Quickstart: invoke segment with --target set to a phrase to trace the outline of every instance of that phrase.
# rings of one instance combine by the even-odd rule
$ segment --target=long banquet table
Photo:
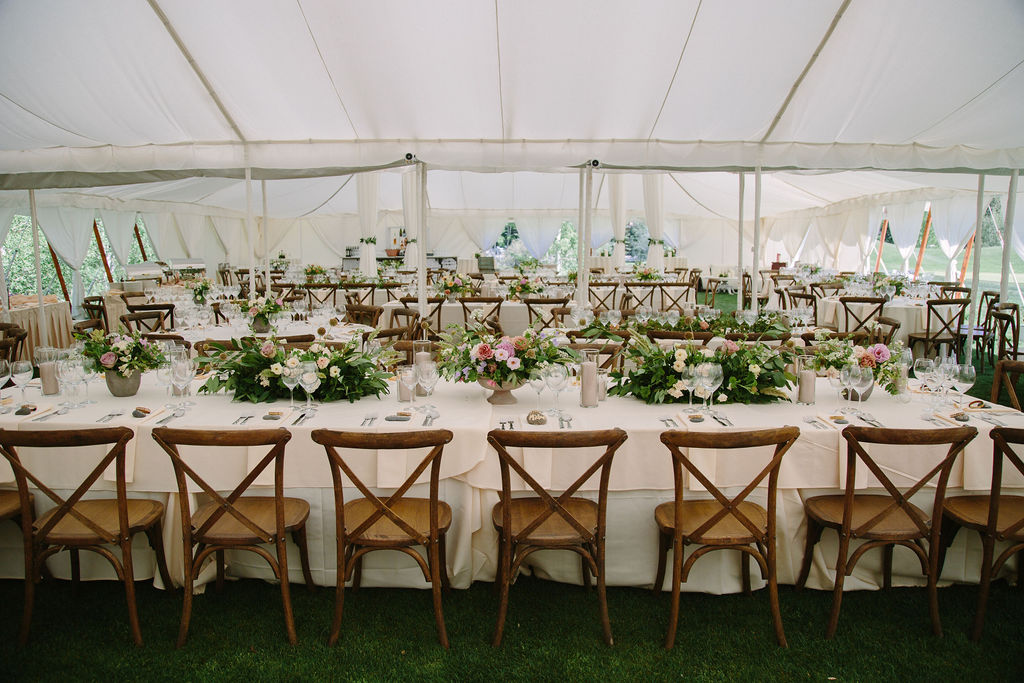
[[[612,470],[607,543],[607,573],[609,585],[650,586],[656,569],[657,531],[652,517],[655,506],[673,497],[669,454],[659,440],[664,417],[673,417],[683,429],[726,430],[710,419],[698,425],[686,422],[677,406],[649,406],[631,398],[611,397],[592,410],[578,407],[578,392],[562,393],[561,407],[574,417],[574,429],[623,427],[630,436],[616,456]],[[448,567],[454,587],[467,587],[473,580],[494,580],[498,544],[489,517],[501,483],[496,456],[485,442],[486,433],[502,420],[513,420],[517,429],[537,429],[526,424],[525,413],[537,405],[537,397],[529,387],[519,388],[517,405],[492,407],[479,384],[440,384],[430,401],[440,414],[433,427],[451,429],[455,438],[444,451],[440,494],[453,508],[454,519],[448,538]],[[241,415],[255,415],[249,426],[285,425],[294,435],[287,448],[285,473],[287,494],[309,500],[312,509],[308,529],[313,578],[321,586],[335,581],[333,495],[325,452],[310,439],[311,430],[323,427],[377,432],[422,429],[421,417],[405,423],[382,420],[401,406],[394,396],[323,405],[316,417],[296,427],[286,402],[258,405],[232,402],[228,396],[197,396],[195,407],[171,426],[239,430],[230,424]],[[823,380],[817,386],[817,405],[719,406],[739,429],[796,425],[803,433],[782,463],[778,512],[778,570],[781,583],[794,583],[802,555],[806,527],[801,503],[810,495],[842,490],[846,452],[838,429],[813,429],[803,418],[835,414],[839,401]],[[180,580],[182,554],[174,480],[168,458],[150,437],[154,425],[167,414],[161,410],[142,420],[129,416],[135,406],[161,407],[167,399],[148,373],[138,396],[122,399],[108,397],[101,381],[91,386],[100,402],[39,423],[10,414],[0,415],[0,429],[92,428],[102,415],[124,410],[108,424],[131,426],[137,433],[128,450],[129,495],[153,497],[168,503],[164,533],[172,576]],[[972,419],[980,434],[957,463],[950,482],[950,493],[988,490],[991,462],[989,424]],[[698,561],[684,590],[724,593],[740,591],[740,566],[736,553],[715,553]],[[398,553],[372,553],[365,559],[363,585],[423,587],[423,579],[412,560]],[[369,454],[356,467],[370,487],[395,488],[420,460],[417,453],[393,452],[388,455]],[[552,458],[551,452],[529,451],[522,455],[540,482],[556,491],[574,479],[584,453]],[[935,428],[921,419],[922,402],[902,404],[878,388],[863,406],[889,427]],[[944,580],[977,582],[981,551],[977,535],[963,532],[947,554]],[[196,460],[212,467],[211,484],[227,491],[237,483],[258,454],[224,448],[215,455]],[[715,484],[737,492],[751,472],[748,459],[726,458],[711,450],[699,457]],[[530,558],[530,571],[563,582],[580,583],[579,560],[569,553],[541,552]],[[47,459],[27,451],[23,456],[56,478],[56,487],[71,487],[89,468],[67,453],[47,455]],[[14,524],[0,524],[0,576],[21,577],[20,535]],[[836,547],[835,536],[827,533],[815,552],[809,588],[831,588]],[[891,475],[922,473],[921,449],[893,449],[881,457]],[[847,582],[849,589],[874,588],[880,585],[881,556],[870,553]],[[270,578],[264,561],[249,552],[230,555],[231,575]],[[909,552],[895,553],[895,583],[921,585],[919,566]],[[137,577],[153,576],[153,556],[143,538],[138,540],[135,556]],[[107,564],[87,553],[82,559],[84,577],[112,578]],[[69,576],[66,555],[50,559],[51,571],[60,578]],[[295,547],[291,547],[290,578],[302,581]],[[280,422],[262,421],[263,414],[284,408],[287,416]],[[31,390],[29,396],[44,411],[55,403]],[[0,486],[12,486],[10,469],[0,464]],[[1024,413],[1000,417],[1012,426],[1024,426]],[[928,510],[932,491],[925,490],[913,500]],[[595,496],[597,477],[585,484],[584,495]],[[369,413],[379,416],[373,427],[359,427]],[[690,482],[688,495],[702,496],[695,482]],[[99,488],[112,489],[111,477],[104,477]],[[550,394],[542,395],[543,408],[552,407]],[[764,490],[753,493],[753,499],[764,503]],[[1024,488],[1024,480],[1010,480],[1007,485]],[[413,488],[425,493],[425,483]],[[45,510],[41,495],[36,504]]]

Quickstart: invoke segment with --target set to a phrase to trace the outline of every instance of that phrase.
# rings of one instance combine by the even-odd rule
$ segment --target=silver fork
[[[248,420],[253,418],[253,415],[244,415],[238,417],[232,424],[239,425],[245,425]]]
[[[124,411],[119,411],[115,412],[112,412],[100,418],[95,422],[99,423],[105,423],[111,421],[115,417],[123,415]]]

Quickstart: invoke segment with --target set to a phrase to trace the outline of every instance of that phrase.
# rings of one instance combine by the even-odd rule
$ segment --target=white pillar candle
[[[42,394],[47,396],[59,393],[59,383],[57,379],[55,363],[47,361],[39,364],[39,373],[41,382]]]
[[[799,381],[798,398],[797,403],[804,405],[810,405],[815,403],[815,394],[816,374],[814,370],[806,369],[799,372]]]
[[[596,362],[590,361],[585,361],[580,364],[581,386],[581,396],[580,405],[583,407],[596,407],[598,400],[597,371],[597,366]]]

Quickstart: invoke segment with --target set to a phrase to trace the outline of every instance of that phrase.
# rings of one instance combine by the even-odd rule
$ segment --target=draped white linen
[[[132,242],[134,238],[134,230],[136,223],[136,212],[132,211],[127,212],[101,209],[99,213],[108,241],[116,259],[123,266],[128,263]]]
[[[360,256],[360,271],[364,276],[375,277],[377,273],[376,262],[376,248],[375,244],[364,242],[374,236],[376,227],[377,219],[379,184],[379,175],[376,171],[369,173],[362,173],[357,176],[357,196],[361,238],[365,241],[361,243]]]
[[[267,230],[266,248],[271,255],[275,255],[285,240],[297,226],[299,221],[293,218],[269,219],[265,222],[262,217],[256,217],[257,226],[255,251],[258,259],[264,259],[264,250],[263,229]],[[324,259],[313,258],[310,262],[317,263]]]
[[[650,238],[646,261],[648,266],[660,270],[664,268],[664,247],[662,243],[664,231],[663,218],[664,214],[663,195],[664,174],[643,175],[643,188],[645,216]]]
[[[421,222],[419,211],[420,204],[418,174],[414,172],[407,172],[402,175],[402,203],[407,241],[404,264],[407,269],[417,267],[420,244],[419,243],[421,232],[420,228]]]
[[[186,255],[184,248],[181,243],[180,235],[176,224],[173,215],[165,213],[143,213],[142,215],[145,226],[156,254],[150,255],[150,260],[165,260],[182,257]]]
[[[346,248],[351,242],[351,235],[357,231],[357,227],[352,221],[348,221],[338,216],[312,216],[302,220],[323,243],[336,257],[341,258],[345,256]]]
[[[931,203],[931,212],[932,216],[931,231],[935,236],[943,253],[948,261],[944,279],[948,281],[953,279],[956,265],[956,256],[973,232],[976,218],[976,203],[972,198],[958,196],[948,199],[936,200]]]
[[[72,303],[75,310],[79,308],[84,296],[84,286],[81,274],[81,268],[93,236],[91,227],[95,214],[95,210],[64,207],[38,208],[38,217],[41,228],[52,248],[73,270]]]
[[[200,247],[203,236],[207,229],[208,222],[206,216],[194,214],[176,214],[175,217],[184,250],[187,257],[191,258],[199,256],[201,253]]]
[[[210,216],[212,225],[225,249],[227,261],[237,264],[244,254],[248,254],[248,242],[243,219],[218,216]]]
[[[545,255],[559,234],[561,222],[556,218],[544,218],[533,216],[516,218],[515,222],[519,236],[527,250],[532,256],[539,259]]]
[[[913,254],[921,229],[926,201],[915,201],[906,203],[887,205],[886,210],[889,223],[889,229],[898,252],[903,260],[902,270],[908,270],[910,258]]]
[[[845,225],[836,251],[835,268],[843,270],[850,269],[859,270],[866,253],[870,248],[871,236],[868,229],[870,212],[865,206],[857,210],[841,214]]]
[[[14,215],[20,211],[12,207],[0,207],[0,244],[4,243],[11,228]],[[8,293],[6,274],[3,268],[0,266],[0,306],[5,310],[7,309]]]
[[[612,256],[612,265],[616,268],[624,267],[626,260],[625,240],[626,226],[626,209],[623,199],[623,193],[622,178],[620,174],[610,174],[609,179],[609,203],[613,235],[615,240]]]

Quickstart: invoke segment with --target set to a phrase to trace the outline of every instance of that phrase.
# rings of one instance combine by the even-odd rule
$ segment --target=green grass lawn
[[[981,272],[979,281],[983,290],[999,290],[1002,258],[1002,247],[993,246],[982,248]],[[938,248],[928,248],[922,261],[921,275],[933,280],[945,280],[947,259]],[[887,245],[883,253],[883,262],[890,271],[902,270],[903,263],[893,245]],[[1024,290],[1024,261],[1014,252],[1011,257],[1011,265],[1021,283],[1021,289]],[[1008,301],[1021,303],[1021,298],[1012,275],[1009,281]],[[965,283],[969,287],[973,274],[973,260],[968,265]],[[951,280],[958,280],[961,263],[958,259],[957,268]],[[916,250],[910,260],[910,270],[913,271],[917,256]],[[874,268],[874,256],[869,261],[869,267]]]

